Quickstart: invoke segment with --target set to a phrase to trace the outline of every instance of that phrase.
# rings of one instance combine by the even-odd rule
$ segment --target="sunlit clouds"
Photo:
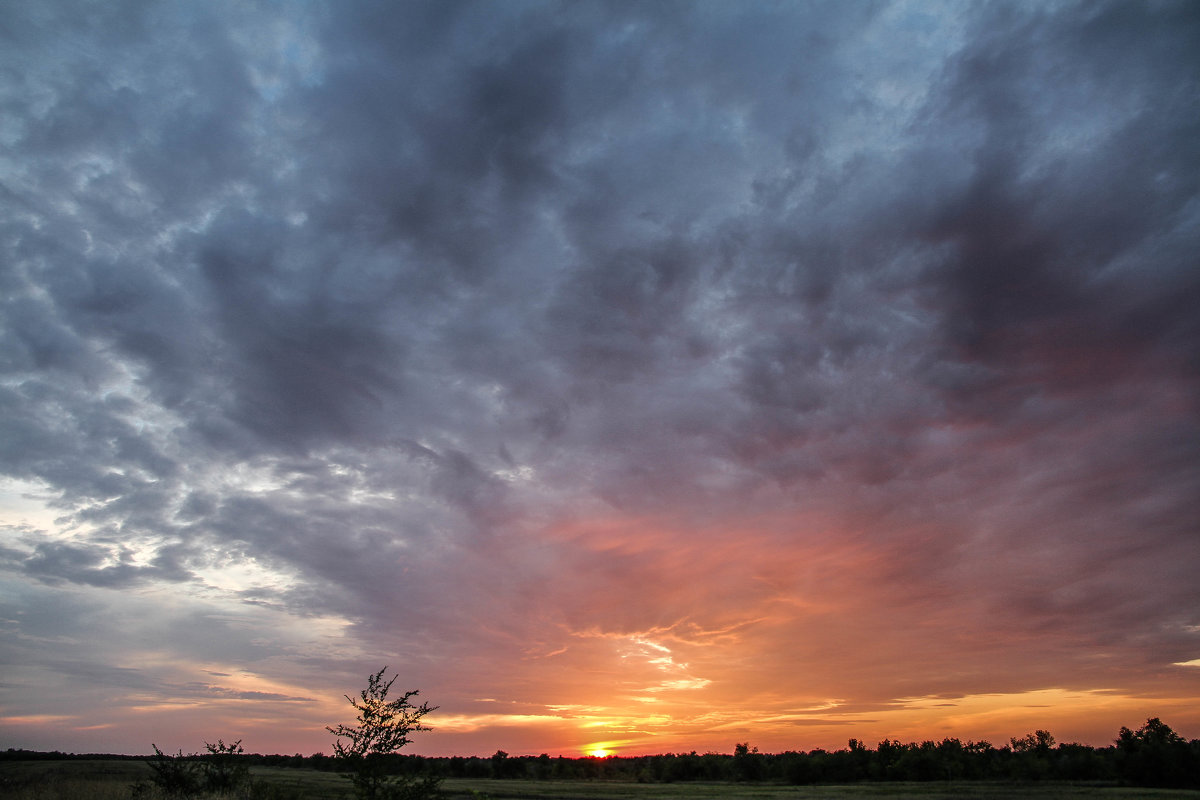
[[[62,1],[6,3],[0,37],[0,747],[126,752],[193,750],[220,736],[258,752],[327,752],[350,695],[384,665],[437,709],[414,753],[595,755],[731,750],[738,741],[771,751],[953,736],[1001,743],[1035,729],[1096,745],[1154,715],[1188,737],[1200,736],[1200,273],[1196,263],[1200,214],[1200,15],[1194,3],[483,3],[238,3],[80,4]]]

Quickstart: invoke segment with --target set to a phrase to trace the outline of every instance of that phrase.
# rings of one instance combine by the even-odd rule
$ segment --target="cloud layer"
[[[1098,742],[1152,714],[1187,732],[1199,719],[1200,618],[1200,170],[1200,15],[1193,4],[686,3],[172,4],[12,4],[0,30],[0,614],[0,745],[85,750],[197,749],[203,736],[243,737],[254,751],[325,751],[341,697],[386,662],[441,709],[419,752],[575,752],[601,742],[629,752],[721,749],[751,737],[763,750],[839,745],[847,736],[1000,738],[1057,723],[1056,736]]]

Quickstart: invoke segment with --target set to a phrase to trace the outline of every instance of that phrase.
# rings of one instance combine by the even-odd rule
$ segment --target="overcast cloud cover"
[[[16,2],[0,8],[0,747],[96,751],[194,750],[221,735],[257,752],[330,752],[325,726],[351,718],[341,697],[386,663],[440,709],[413,747],[419,753],[566,752],[605,742],[628,751],[839,748],[847,739],[963,737],[1001,742],[1035,728],[1098,745],[1156,715],[1188,737],[1200,737],[1200,11],[1195,2],[436,2]]]

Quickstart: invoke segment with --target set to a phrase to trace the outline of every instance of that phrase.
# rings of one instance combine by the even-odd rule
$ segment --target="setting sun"
[[[611,751],[603,748],[594,748],[586,751],[587,755],[596,758],[605,758],[611,755]]]

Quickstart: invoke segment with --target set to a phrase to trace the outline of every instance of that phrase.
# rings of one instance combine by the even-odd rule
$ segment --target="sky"
[[[728,752],[740,741],[770,752],[953,737],[999,744],[1041,727],[1062,740],[1102,745],[1155,715],[1189,739],[1200,737],[1200,11],[1196,2],[301,2],[87,2],[12,0],[0,8],[0,748],[139,753],[241,738],[248,753],[331,753],[330,726],[354,719],[347,700],[381,667],[437,708],[407,752],[436,755]]]

